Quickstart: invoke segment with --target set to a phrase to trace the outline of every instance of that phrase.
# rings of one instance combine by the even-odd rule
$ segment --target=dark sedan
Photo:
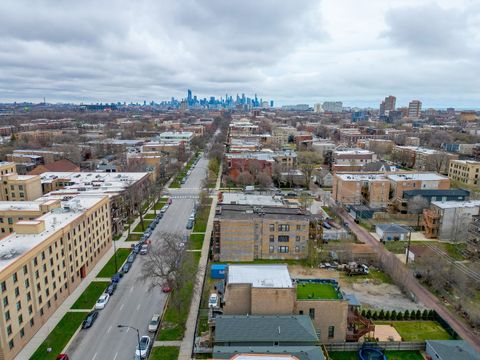
[[[91,312],[90,312],[85,319],[82,324],[82,329],[87,329],[91,327],[96,320],[98,316],[98,312],[99,311],[95,310]]]

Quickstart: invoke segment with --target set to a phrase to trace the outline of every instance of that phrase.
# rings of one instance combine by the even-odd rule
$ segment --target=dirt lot
[[[425,309],[422,305],[412,301],[395,285],[381,280],[381,276],[359,277],[348,277],[342,272],[336,270],[314,269],[293,265],[288,267],[292,277],[305,278],[326,278],[338,280],[342,291],[348,294],[354,294],[363,306],[367,308],[371,308],[389,310],[400,310]]]

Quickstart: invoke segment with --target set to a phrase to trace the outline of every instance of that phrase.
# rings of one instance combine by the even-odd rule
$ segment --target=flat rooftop
[[[259,288],[292,288],[293,284],[289,274],[287,265],[280,264],[278,265],[244,265],[228,264],[228,276],[227,283],[234,284],[250,284],[254,287]]]
[[[40,175],[42,183],[50,183],[59,178],[68,180],[68,182],[73,183],[70,186],[76,185],[84,187],[95,184],[106,187],[115,187],[124,188],[148,175],[148,172],[117,172],[113,173],[101,172],[45,172]]]
[[[20,212],[29,211],[40,211],[40,205],[47,202],[44,199],[41,201],[0,201],[0,211],[22,211]]]
[[[390,179],[390,180],[398,182],[399,181],[414,180],[423,181],[438,181],[448,179],[448,177],[433,172],[427,173],[423,173],[411,172],[413,173],[408,173],[390,174],[386,176]]]
[[[480,207],[480,200],[472,200],[468,201],[444,201],[446,202],[438,201],[432,201],[431,204],[436,206],[442,209],[455,208],[467,208]]]
[[[40,244],[61,229],[78,218],[88,209],[92,207],[103,199],[103,196],[90,196],[88,197],[77,197],[68,201],[62,202],[61,207],[50,212],[35,219],[34,223],[43,220],[45,224],[45,230],[37,234],[25,234],[11,233],[0,241],[0,272],[12,264],[35,247]],[[28,225],[28,222],[23,223]]]
[[[434,149],[426,148],[422,147],[410,146],[397,146],[397,148],[401,149],[408,150],[425,154],[433,155],[431,154],[443,153]]]
[[[284,206],[283,198],[281,196],[259,195],[253,194],[237,193],[223,192],[223,197],[222,204],[236,204],[247,205],[270,206]]]
[[[387,178],[385,174],[375,174],[349,173],[341,174],[343,173],[337,173],[336,176],[338,177],[343,181],[373,181],[386,180]]]
[[[311,214],[308,212],[302,212],[298,207],[276,206],[263,206],[232,204],[220,204],[217,208],[216,218],[223,219],[237,219],[241,220],[250,219],[255,219],[260,216],[264,218],[274,219],[302,220]]]
[[[303,281],[299,280],[297,283],[297,300],[335,300],[344,299],[339,289],[337,284],[330,281],[318,281],[313,282],[307,281]]]

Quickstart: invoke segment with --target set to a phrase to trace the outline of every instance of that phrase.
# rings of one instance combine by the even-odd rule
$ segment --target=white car
[[[218,295],[216,293],[212,293],[209,298],[208,305],[209,308],[213,308],[218,306]]]
[[[148,331],[151,332],[156,332],[158,328],[160,321],[160,315],[158,314],[154,314],[151,319],[148,326]]]
[[[100,297],[97,301],[95,305],[95,309],[104,309],[109,300],[109,294],[105,293],[100,296]]]
[[[135,354],[136,356],[140,356],[142,358],[146,358],[148,354],[150,347],[151,341],[150,337],[146,336],[142,336],[140,339],[140,343],[141,344],[137,345]],[[140,345],[140,349],[139,347]]]

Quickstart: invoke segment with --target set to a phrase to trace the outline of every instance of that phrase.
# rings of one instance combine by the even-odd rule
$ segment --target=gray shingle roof
[[[401,226],[396,224],[379,224],[375,226],[380,229],[384,232],[407,233],[410,231]]]
[[[301,360],[326,360],[320,347],[314,346],[231,346],[215,346],[212,354],[214,359],[229,359],[238,354],[256,354],[269,355],[273,354],[284,355],[292,355]]]
[[[471,346],[467,342],[463,340],[427,340],[427,351],[430,345],[434,350],[440,357],[440,359],[445,360],[480,360],[480,354]]]
[[[253,346],[257,342],[273,342],[277,341],[290,342],[315,342],[319,340],[310,318],[306,315],[282,316],[250,316],[224,315],[222,316],[217,316],[215,322],[215,342],[238,342],[251,342]]]

